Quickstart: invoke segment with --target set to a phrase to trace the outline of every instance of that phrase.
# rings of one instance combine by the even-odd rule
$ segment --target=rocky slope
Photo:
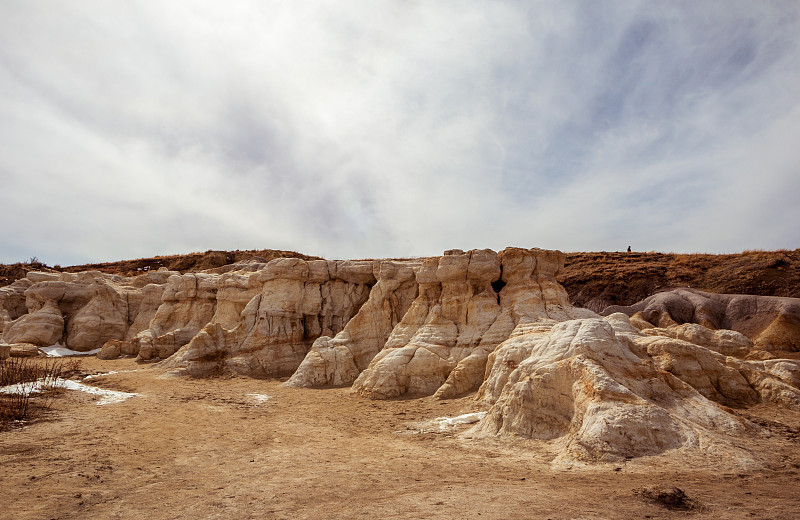
[[[459,397],[477,390],[476,399],[489,409],[486,417],[469,433],[473,436],[507,435],[546,440],[559,446],[564,457],[592,461],[652,455],[675,449],[737,451],[735,439],[758,428],[726,410],[765,402],[800,411],[800,361],[796,361],[800,322],[800,299],[721,295],[691,290],[661,292],[632,306],[606,308],[604,318],[589,309],[572,305],[567,291],[556,280],[575,277],[565,272],[566,255],[557,251],[509,248],[497,253],[491,250],[447,251],[443,256],[419,259],[336,261],[300,257],[252,258],[186,274],[164,268],[134,276],[88,271],[78,273],[34,271],[0,289],[0,355],[36,354],[37,348],[60,343],[76,351],[98,351],[105,360],[126,355],[195,377],[230,372],[256,377],[290,376],[286,386],[352,385],[353,392],[366,398],[382,399],[409,396]],[[792,272],[793,264],[775,266]]]
[[[573,304],[599,312],[611,305],[629,306],[658,292],[680,287],[688,287],[707,292],[723,294],[742,294],[800,298],[800,249],[773,251],[754,251],[728,255],[603,252],[568,253],[564,270],[558,275],[558,280],[567,290]]]

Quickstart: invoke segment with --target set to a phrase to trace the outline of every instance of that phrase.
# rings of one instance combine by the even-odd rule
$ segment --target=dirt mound
[[[666,488],[655,486],[657,487],[643,488],[635,490],[635,494],[643,499],[671,510],[686,511],[698,509],[702,509],[701,505],[695,501],[689,498],[683,490],[677,487]]]
[[[558,277],[558,281],[565,287],[574,305],[585,307],[598,312],[611,305],[631,305],[657,292],[678,287],[689,287],[713,293],[746,294],[766,296],[800,297],[800,249],[795,250],[755,251],[725,255],[604,252],[568,253],[564,268]]]

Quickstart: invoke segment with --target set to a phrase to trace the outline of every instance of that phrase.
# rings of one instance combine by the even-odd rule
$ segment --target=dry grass
[[[558,277],[558,281],[567,289],[571,299],[575,304],[599,311],[609,305],[630,305],[657,292],[677,287],[691,287],[709,292],[771,296],[800,297],[800,249],[773,251],[748,251],[743,253],[723,255],[699,254],[603,252],[599,253],[568,253],[565,267]]]
[[[69,377],[76,373],[80,370],[80,360],[38,360],[27,358],[10,358],[0,361],[0,388],[13,387],[11,391],[0,393],[0,430],[5,429],[16,423],[29,419],[37,414],[50,408],[53,399],[61,393],[56,384],[59,379]]]

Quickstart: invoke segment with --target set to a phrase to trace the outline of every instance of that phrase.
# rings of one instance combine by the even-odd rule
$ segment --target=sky
[[[374,258],[436,255],[447,249],[537,247],[567,251],[645,251],[718,253],[800,247],[800,1],[511,1],[459,0],[235,1],[0,0],[0,262],[11,263],[35,257],[50,265],[68,265],[211,250],[286,249],[329,258]]]

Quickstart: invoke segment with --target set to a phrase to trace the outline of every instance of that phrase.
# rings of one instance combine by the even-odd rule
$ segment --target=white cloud
[[[436,254],[447,248],[534,246],[574,250],[635,249],[724,251],[798,246],[796,191],[800,158],[792,141],[800,124],[799,9],[795,3],[695,2],[690,4],[539,2],[237,2],[234,6],[213,2],[114,3],[85,1],[64,3],[4,2],[0,8],[0,175],[6,217],[0,239],[0,261],[18,261],[34,255],[50,263],[76,263],[210,249],[283,248],[336,258]]]

